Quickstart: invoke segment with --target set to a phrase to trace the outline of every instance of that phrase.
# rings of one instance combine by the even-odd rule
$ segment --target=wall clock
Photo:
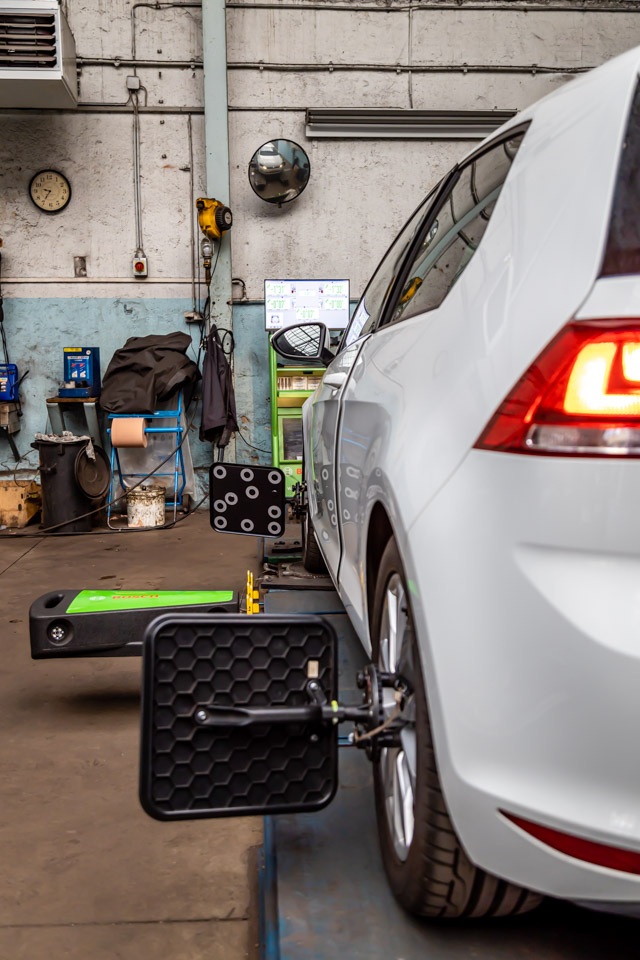
[[[29,185],[29,195],[34,204],[41,210],[47,213],[57,213],[63,210],[68,204],[71,198],[71,188],[69,180],[60,172],[48,169],[36,173],[32,178]]]

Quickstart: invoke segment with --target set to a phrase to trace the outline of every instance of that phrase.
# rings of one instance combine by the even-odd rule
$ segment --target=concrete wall
[[[227,34],[231,201],[235,221],[231,234],[232,274],[244,281],[248,300],[234,305],[236,391],[243,435],[254,448],[238,441],[238,459],[267,461],[270,448],[267,353],[261,302],[264,276],[349,276],[353,296],[358,296],[386,246],[423,194],[472,144],[463,142],[306,140],[303,115],[307,107],[387,107],[425,109],[521,108],[580,72],[640,42],[640,16],[632,3],[490,3],[389,0],[257,3],[233,0],[227,4]],[[141,102],[141,176],[144,248],[149,260],[149,280],[134,281],[130,263],[135,250],[132,156],[132,115],[126,88],[132,54],[132,0],[66,0],[80,62],[80,110],[73,112],[0,113],[0,206],[6,327],[12,358],[31,371],[23,390],[25,415],[17,443],[22,453],[45,420],[44,396],[54,394],[61,376],[63,345],[78,343],[100,346],[105,363],[127,336],[186,329],[183,313],[192,308],[192,263],[193,199],[205,191],[201,10],[196,6],[134,9],[136,59],[156,63],[136,68],[147,93]],[[303,145],[311,157],[311,181],[300,199],[279,209],[260,201],[246,180],[248,160],[259,145],[275,137],[288,137]],[[31,175],[49,166],[62,170],[72,181],[73,198],[67,210],[54,217],[38,212],[26,194]],[[210,460],[210,449],[193,440],[194,458],[202,473]],[[73,277],[73,256],[87,256],[87,279]],[[0,472],[12,465],[8,447],[0,437]],[[193,196],[190,182],[189,115],[193,156]],[[224,102],[216,105],[224,123]]]
[[[79,59],[103,59],[105,63],[81,66],[79,78],[80,101],[87,106],[72,112],[5,112],[0,115],[0,235],[3,239],[3,284],[7,337],[12,360],[30,371],[22,390],[24,415],[22,429],[16,438],[20,453],[28,453],[34,432],[46,429],[45,397],[55,395],[62,376],[62,348],[66,345],[99,345],[104,369],[114,350],[130,336],[185,330],[184,312],[192,309],[192,271],[191,238],[194,205],[191,194],[190,125],[193,156],[193,195],[204,193],[204,130],[201,57],[201,13],[198,8],[157,10],[142,7],[136,10],[136,52],[139,59],[194,61],[194,68],[177,68],[168,64],[137,71],[147,91],[147,106],[169,108],[165,114],[141,114],[141,179],[144,249],[149,261],[149,280],[134,281],[131,262],[135,252],[132,116],[131,107],[117,107],[127,101],[126,76],[134,73],[132,66],[114,66],[115,58],[131,59],[131,0],[73,0],[66,5]],[[50,167],[63,171],[72,183],[72,199],[65,211],[52,217],[42,213],[28,199],[29,180],[37,170]],[[210,459],[209,448],[196,442],[194,429],[190,440],[201,475]],[[73,256],[87,257],[87,279],[74,278]],[[13,465],[7,443],[0,439],[0,460],[5,471]],[[37,462],[35,451],[20,466]]]

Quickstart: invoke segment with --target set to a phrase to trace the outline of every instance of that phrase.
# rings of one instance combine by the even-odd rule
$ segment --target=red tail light
[[[632,874],[640,874],[640,852],[614,847],[585,839],[537,824],[515,815],[500,811],[505,817],[521,829],[548,846],[571,857],[607,868]]]
[[[640,456],[640,320],[586,321],[567,325],[541,354],[512,390],[496,412],[476,444],[477,448],[529,454],[596,456]]]

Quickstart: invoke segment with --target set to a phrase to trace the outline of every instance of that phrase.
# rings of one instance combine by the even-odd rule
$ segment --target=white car
[[[256,158],[257,169],[264,174],[268,174],[278,172],[285,169],[286,162],[279,151],[277,142],[270,142],[263,145],[257,153]]]
[[[400,902],[415,913],[450,918],[506,915],[526,911],[547,894],[605,910],[640,914],[640,106],[639,47],[582,77],[515,117],[453,169],[421,204],[380,263],[315,394],[304,406],[305,475],[309,509],[305,553],[309,567],[324,561],[365,649],[385,671],[402,673],[412,689],[400,748],[386,748],[374,770],[381,848],[390,884]],[[312,324],[275,333],[280,354],[328,359],[326,329]]]

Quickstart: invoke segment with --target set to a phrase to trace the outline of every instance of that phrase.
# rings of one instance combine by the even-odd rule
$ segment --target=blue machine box
[[[64,384],[57,393],[60,398],[76,398],[80,399],[98,397],[101,391],[100,358],[99,348],[92,347],[70,348],[66,346],[63,350],[64,362]]]
[[[17,365],[12,363],[0,363],[0,402],[7,403],[17,403],[19,400],[18,382],[19,378]]]

